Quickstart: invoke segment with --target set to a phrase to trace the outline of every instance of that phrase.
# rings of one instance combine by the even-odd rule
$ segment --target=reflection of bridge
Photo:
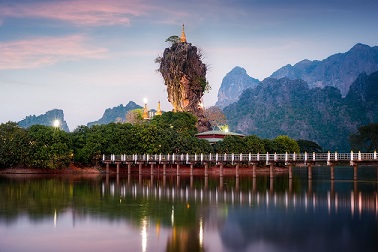
[[[376,150],[372,153],[354,153],[353,151],[349,153],[339,153],[335,152],[321,153],[302,153],[268,154],[270,153],[262,154],[198,154],[191,155],[187,154],[169,154],[165,155],[161,154],[149,155],[150,154],[140,155],[136,154],[130,155],[117,155],[113,154],[109,155],[103,155],[102,161],[106,166],[106,173],[109,173],[109,164],[116,164],[118,173],[121,164],[127,164],[128,168],[128,174],[131,174],[131,165],[139,165],[139,173],[141,176],[143,165],[150,165],[151,169],[151,175],[154,175],[154,168],[156,164],[163,164],[163,175],[166,175],[166,164],[172,164],[176,165],[177,175],[180,175],[180,165],[190,165],[190,175],[193,175],[193,167],[196,165],[204,166],[204,175],[208,177],[208,168],[210,164],[219,165],[219,170],[220,176],[223,176],[223,168],[225,164],[235,165],[235,171],[237,178],[239,175],[239,167],[246,164],[253,167],[253,177],[256,177],[256,167],[261,164],[270,166],[270,176],[272,179],[274,172],[274,166],[281,165],[288,167],[289,179],[292,179],[292,167],[297,164],[306,165],[308,169],[308,179],[312,179],[312,165],[325,165],[330,166],[331,175],[329,179],[334,180],[334,167],[338,165],[348,165],[353,166],[354,172],[354,180],[357,180],[357,170],[359,164],[368,165],[378,165],[378,160]]]
[[[372,212],[378,215],[378,193],[367,193],[359,190],[357,181],[353,181],[353,189],[349,192],[338,192],[335,188],[335,182],[331,179],[329,188],[325,191],[316,193],[313,189],[313,184],[311,180],[308,181],[307,190],[303,190],[299,193],[293,190],[293,181],[290,179],[287,188],[282,192],[275,191],[274,186],[274,179],[270,178],[269,189],[262,191],[257,189],[256,177],[252,179],[252,188],[245,190],[239,190],[239,178],[235,178],[235,184],[233,188],[224,188],[224,178],[220,177],[219,182],[215,188],[209,188],[208,181],[208,177],[204,177],[204,184],[199,188],[193,185],[193,177],[190,175],[190,184],[180,185],[180,176],[176,176],[176,185],[167,185],[166,176],[158,177],[152,175],[147,181],[145,177],[139,176],[139,181],[131,180],[129,175],[127,181],[119,181],[118,174],[116,180],[110,181],[107,174],[107,178],[102,185],[102,194],[107,194],[117,198],[121,197],[130,196],[137,198],[142,198],[168,201],[172,202],[195,203],[214,205],[238,205],[283,207],[289,209],[302,208],[315,210],[318,208],[327,208],[329,212],[336,212],[342,209],[346,210],[350,209],[352,215],[355,213]]]

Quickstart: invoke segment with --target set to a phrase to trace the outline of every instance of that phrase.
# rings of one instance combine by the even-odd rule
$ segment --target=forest
[[[160,116],[156,116],[150,120],[140,121],[133,123],[112,123],[100,125],[86,126],[79,126],[72,132],[66,132],[56,127],[51,126],[35,125],[25,129],[12,122],[0,124],[0,168],[21,167],[58,169],[68,167],[71,163],[83,167],[93,166],[99,163],[102,154],[180,154],[187,153],[191,154],[198,153],[275,153],[312,152],[321,152],[322,148],[316,143],[305,140],[295,140],[286,136],[282,135],[272,139],[263,139],[253,135],[243,137],[227,136],[224,140],[212,145],[206,140],[194,137],[197,132],[196,124],[197,118],[192,114],[185,112],[167,112]],[[377,140],[371,129],[377,130],[377,125],[364,126],[359,133],[351,137],[351,143],[360,148],[364,148],[368,151],[377,147]]]

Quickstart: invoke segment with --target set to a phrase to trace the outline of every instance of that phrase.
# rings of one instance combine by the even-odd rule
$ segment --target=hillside
[[[377,109],[378,105],[378,71],[370,75],[361,74],[356,81],[352,84],[348,93],[345,98],[337,88],[328,86],[321,88],[310,88],[307,82],[300,80],[291,80],[287,78],[276,79],[268,78],[255,88],[250,88],[243,92],[238,101],[225,108],[224,112],[229,122],[230,127],[235,131],[247,134],[255,134],[260,137],[273,138],[279,135],[285,135],[297,139],[305,139],[317,142],[326,150],[349,151],[349,135],[355,132],[359,126],[378,121]]]

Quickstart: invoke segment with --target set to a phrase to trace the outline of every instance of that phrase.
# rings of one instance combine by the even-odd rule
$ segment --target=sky
[[[155,70],[160,66],[153,61],[170,45],[164,41],[172,35],[180,36],[183,23],[188,42],[203,50],[204,62],[209,66],[207,77],[212,90],[204,95],[204,106],[211,107],[217,100],[217,94],[223,78],[236,66],[244,67],[250,76],[262,80],[284,65],[296,63],[304,59],[321,60],[334,54],[346,52],[358,42],[371,46],[377,46],[378,0],[199,0],[0,0],[0,123],[11,121],[17,122],[29,115],[41,115],[52,109],[62,109],[69,127],[72,132],[76,127],[101,118],[105,110],[132,101],[143,106],[144,97],[148,99],[148,108],[156,108],[159,100],[163,110],[169,111],[173,108],[167,100],[167,94],[162,75]]]

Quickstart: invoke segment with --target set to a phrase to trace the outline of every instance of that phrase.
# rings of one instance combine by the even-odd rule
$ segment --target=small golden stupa
[[[156,115],[162,115],[162,113],[160,105],[160,101],[159,100],[157,110],[155,114]]]
[[[182,42],[186,43],[187,42],[185,33],[184,28],[184,23],[182,26],[182,32],[180,38],[180,42]]]

